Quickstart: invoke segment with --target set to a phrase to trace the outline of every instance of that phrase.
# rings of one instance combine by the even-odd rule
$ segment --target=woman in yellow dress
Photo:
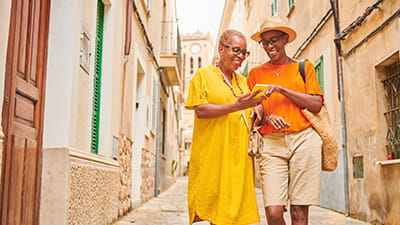
[[[259,222],[259,217],[254,186],[253,158],[248,155],[248,129],[251,125],[249,116],[251,108],[259,104],[266,97],[254,98],[259,92],[249,93],[245,78],[235,72],[248,55],[246,39],[243,34],[235,30],[227,30],[220,37],[218,49],[220,59],[217,65],[210,65],[198,69],[190,83],[189,92],[185,107],[195,110],[195,115],[189,173],[188,202],[190,224],[199,221],[208,221],[212,224],[223,225],[245,225]]]

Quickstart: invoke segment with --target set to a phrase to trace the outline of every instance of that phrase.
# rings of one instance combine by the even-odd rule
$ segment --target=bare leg
[[[284,211],[284,206],[282,205],[277,205],[275,206],[269,206],[265,208],[266,215],[268,224],[273,225],[286,225],[283,215]]]
[[[308,223],[309,206],[307,205],[291,205],[290,209],[290,213],[291,217],[292,225],[307,225]]]

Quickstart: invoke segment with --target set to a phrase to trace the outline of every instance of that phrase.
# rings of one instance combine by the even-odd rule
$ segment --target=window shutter
[[[102,66],[103,39],[104,23],[104,5],[102,1],[98,0],[97,13],[96,41],[95,58],[94,84],[93,91],[93,107],[92,114],[91,147],[91,152],[98,154],[98,146],[100,115],[100,110],[101,88]]]
[[[314,66],[319,83],[322,91],[324,94],[324,80],[323,63],[323,56],[321,56],[316,62]]]
[[[271,5],[271,15],[273,16],[277,16],[277,0],[272,0]]]
[[[295,1],[296,0],[288,0],[289,2],[289,8],[290,10],[293,5],[294,5]]]

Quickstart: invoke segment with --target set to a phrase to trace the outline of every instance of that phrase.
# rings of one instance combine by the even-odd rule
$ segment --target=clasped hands
[[[252,112],[250,116],[254,121],[253,126],[257,128],[262,126],[266,124],[270,124],[272,126],[277,130],[278,130],[290,127],[290,124],[289,124],[280,116],[272,114],[264,114],[263,107],[261,104],[253,108]]]
[[[277,130],[278,130],[290,127],[290,124],[289,124],[280,116],[272,114],[264,114],[263,104],[258,104],[260,105],[255,106],[252,111],[250,116],[254,121],[253,126],[257,128],[258,128],[266,124],[270,124],[272,126]]]

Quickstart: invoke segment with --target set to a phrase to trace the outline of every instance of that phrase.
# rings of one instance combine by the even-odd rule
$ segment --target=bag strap
[[[305,64],[307,60],[308,59],[302,59],[301,61],[300,59],[299,67],[299,71],[302,77],[304,84],[306,81],[305,66]]]

